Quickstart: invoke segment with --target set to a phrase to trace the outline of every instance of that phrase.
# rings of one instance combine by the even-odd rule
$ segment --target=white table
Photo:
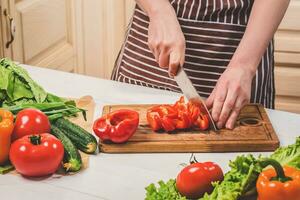
[[[104,154],[102,153],[95,156],[90,156],[89,168],[73,176],[55,177],[51,177],[40,180],[31,180],[15,175],[8,175],[0,176],[0,199],[6,200],[24,200],[41,199],[45,200],[64,199],[78,199],[83,200],[106,199],[114,200],[121,199],[139,200],[145,198],[145,192],[144,188],[151,183],[163,179],[175,178],[181,167],[179,163],[188,162],[190,154],[174,154]],[[101,108],[104,104],[159,103],[171,103],[177,100],[180,94],[125,84],[79,75],[26,66],[32,77],[48,91],[56,94],[60,96],[77,97],[88,95],[92,95],[97,103],[97,117],[101,114]],[[300,115],[280,111],[268,110],[268,114],[279,137],[282,146],[294,143],[295,139],[299,134]],[[198,161],[214,161],[221,165],[225,172],[228,170],[228,161],[235,158],[239,153],[200,153],[196,154]],[[257,155],[260,153],[253,153]]]

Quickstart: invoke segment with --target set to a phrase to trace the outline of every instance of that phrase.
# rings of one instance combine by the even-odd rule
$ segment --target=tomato
[[[42,134],[38,135],[25,136],[21,138],[14,141],[11,147],[9,155],[11,161],[14,166],[19,173],[25,176],[32,176],[32,177],[49,175],[54,173],[58,168],[63,158],[64,152],[64,148],[62,143],[54,136],[47,133]]]
[[[220,167],[216,164],[212,162],[207,162],[201,163],[197,162],[189,165],[184,168],[178,175],[176,181],[176,186],[180,194],[190,199],[197,199],[202,197],[205,193],[209,193],[213,191],[213,187],[211,183],[215,181],[222,181],[223,179],[223,173]]]
[[[28,108],[30,109],[25,109],[19,112],[17,115],[15,123],[14,131],[12,137],[13,140],[15,140],[22,137],[26,135],[38,134],[45,133],[49,133],[50,131],[50,123],[48,118],[44,113],[39,110],[35,109],[32,109]]]

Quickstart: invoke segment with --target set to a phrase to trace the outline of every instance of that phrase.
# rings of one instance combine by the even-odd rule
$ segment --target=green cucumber
[[[97,141],[95,137],[90,133],[79,126],[73,123],[68,120],[63,118],[58,118],[54,123],[59,129],[63,130],[63,131],[66,135],[74,144],[78,149],[86,153],[90,154],[95,153],[95,152],[97,148]]]
[[[67,172],[69,171],[74,172],[78,171],[81,169],[82,165],[82,160],[80,155],[79,152],[70,139],[66,136],[64,132],[54,125],[52,125],[51,128],[51,134],[58,138],[62,143],[64,147],[64,151],[63,166]]]

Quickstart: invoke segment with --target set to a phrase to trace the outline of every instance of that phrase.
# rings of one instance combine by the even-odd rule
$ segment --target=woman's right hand
[[[168,68],[169,74],[172,77],[176,75],[178,68],[184,64],[185,56],[185,39],[177,18],[175,11],[171,4],[166,0],[162,0],[153,2],[155,1],[150,2],[146,5],[145,1],[138,1],[139,5],[143,3],[142,7],[147,13],[150,19],[148,31],[148,45],[160,67],[164,68]]]

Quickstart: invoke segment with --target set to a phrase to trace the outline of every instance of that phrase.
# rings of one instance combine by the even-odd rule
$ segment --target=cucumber
[[[67,172],[69,171],[74,172],[79,171],[81,168],[82,164],[82,160],[78,150],[77,149],[71,141],[64,133],[63,131],[62,131],[54,125],[52,125],[51,128],[51,134],[58,138],[62,143],[64,147],[64,151],[63,166]]]
[[[78,149],[86,153],[91,154],[95,152],[97,148],[97,141],[95,137],[90,133],[79,126],[73,123],[68,120],[63,118],[58,118],[54,123],[59,129],[63,130],[63,131],[66,135],[74,144]]]

